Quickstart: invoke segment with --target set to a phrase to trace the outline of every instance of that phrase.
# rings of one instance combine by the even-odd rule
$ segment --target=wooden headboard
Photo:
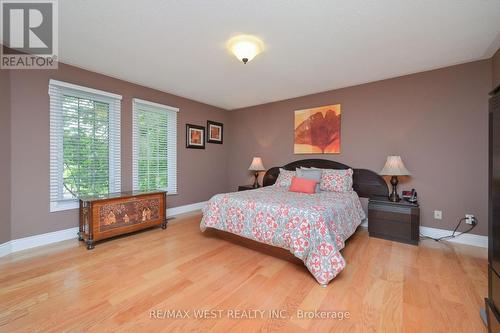
[[[367,198],[380,197],[388,197],[389,193],[388,187],[384,179],[379,175],[371,170],[363,169],[354,169],[353,170],[353,189],[357,192],[358,196]],[[344,164],[329,160],[321,159],[305,159],[292,162],[287,164],[281,168],[292,171],[299,167],[313,167],[323,169],[349,169],[350,167]],[[266,172],[263,179],[263,186],[269,186],[274,184],[279,174],[279,167],[273,167]]]

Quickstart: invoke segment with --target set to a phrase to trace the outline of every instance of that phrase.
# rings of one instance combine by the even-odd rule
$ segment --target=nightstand
[[[238,186],[238,191],[241,191],[252,190],[256,188],[252,185],[242,185]]]
[[[369,200],[368,209],[368,230],[370,236],[416,245],[418,245],[419,239],[419,205],[410,203],[403,200],[399,202],[392,202],[385,198],[373,198]]]

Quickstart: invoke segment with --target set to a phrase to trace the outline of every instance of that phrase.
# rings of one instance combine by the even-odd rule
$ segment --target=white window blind
[[[121,96],[93,89],[54,80],[50,80],[49,84],[50,106],[50,211],[78,208],[77,198],[81,196],[91,196],[121,191],[120,118]]]
[[[142,100],[134,98],[133,103],[133,186],[134,190],[146,191],[159,190],[165,190],[170,194],[177,194],[177,113],[179,109],[168,106]]]

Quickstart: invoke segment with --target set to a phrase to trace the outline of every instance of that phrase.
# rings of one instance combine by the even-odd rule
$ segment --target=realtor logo
[[[18,0],[0,0],[1,7],[1,32],[2,42],[0,68],[5,69],[52,69],[57,68],[57,0],[32,1]]]

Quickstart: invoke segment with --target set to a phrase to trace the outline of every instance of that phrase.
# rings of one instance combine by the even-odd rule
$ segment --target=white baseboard
[[[77,238],[78,227],[22,238],[9,241],[0,245],[0,257],[20,251],[36,247],[50,244],[66,240]],[[447,241],[487,248],[488,246],[488,238],[489,237],[471,234],[463,234],[453,239],[447,240]],[[168,208],[166,213],[168,218],[169,217],[202,209],[207,202],[200,202],[192,204],[176,207]],[[448,230],[426,227],[420,227],[420,232],[421,234],[435,238],[446,236],[451,234],[452,230]],[[368,222],[366,219],[361,225],[362,227],[368,228]]]
[[[8,241],[8,242],[1,244],[0,245],[0,257],[2,257],[11,253],[11,241]]]
[[[76,228],[71,228],[48,233],[36,235],[28,237],[12,240],[10,241],[11,253],[20,251],[40,246],[51,244],[53,243],[71,239],[76,239],[79,228],[75,227]]]
[[[463,234],[456,237],[452,239],[448,239],[447,241],[457,243],[476,246],[484,248],[488,248],[488,237],[479,235],[472,234],[466,233],[468,234]],[[432,237],[437,238],[451,235],[454,231],[427,227],[420,227],[420,233],[423,235]]]
[[[468,245],[470,245],[484,248],[488,248],[488,237],[479,235],[471,234],[463,234],[451,239],[447,239],[446,241]],[[420,234],[434,238],[437,238],[451,235],[453,232],[452,230],[448,230],[428,227],[420,226]],[[368,220],[366,220],[359,226],[366,228],[368,227]]]
[[[71,228],[48,233],[36,235],[28,237],[12,240],[6,243],[0,244],[0,257],[13,253],[32,248],[71,239],[76,239],[79,228],[75,227],[76,228]],[[169,217],[198,210],[204,207],[206,201],[193,204],[170,208],[167,209],[166,215]]]
[[[205,205],[208,202],[204,201],[206,202],[200,202],[192,204],[177,207],[169,208],[168,208],[166,213],[167,217],[170,217],[181,214],[191,212],[202,209]]]

